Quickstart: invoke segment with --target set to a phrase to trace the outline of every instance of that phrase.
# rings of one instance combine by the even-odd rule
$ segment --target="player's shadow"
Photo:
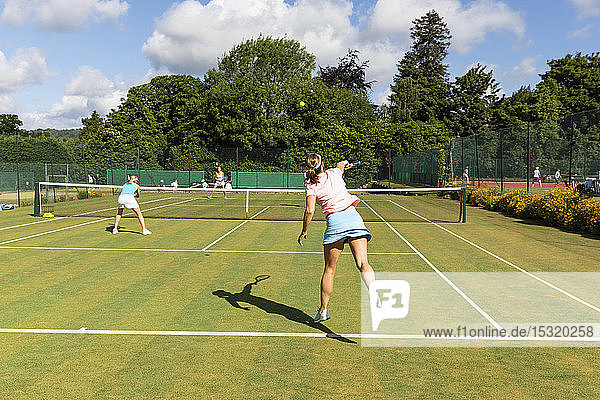
[[[121,233],[125,232],[127,233],[142,234],[142,232],[140,231],[136,231],[127,229],[122,225],[120,225],[118,229],[120,234]],[[110,225],[106,227],[105,231],[108,232],[112,233],[114,226],[115,225]]]
[[[251,308],[240,305],[240,303],[245,303],[257,307],[270,314],[277,314],[282,316],[291,321],[302,324],[325,333],[327,337],[348,343],[357,343],[336,333],[335,333],[321,323],[315,323],[312,317],[299,309],[271,300],[251,294],[252,287],[261,281],[269,278],[269,275],[260,275],[255,278],[254,282],[247,283],[239,293],[232,293],[221,289],[213,291],[212,294],[226,300],[232,306],[244,310],[248,310]]]

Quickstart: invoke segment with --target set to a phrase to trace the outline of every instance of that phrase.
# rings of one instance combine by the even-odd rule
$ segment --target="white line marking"
[[[193,252],[216,253],[254,253],[277,254],[315,254],[322,255],[323,251],[290,251],[268,250],[213,250],[191,249],[173,249],[151,248],[114,248],[80,247],[61,247],[39,246],[0,246],[0,249],[20,249],[43,250],[57,250],[80,251],[124,251],[129,252],[133,251],[144,252]],[[368,252],[372,255],[416,255],[416,253],[408,252]],[[352,252],[343,252],[344,255],[352,255]]]
[[[496,328],[501,329],[503,328],[490,316],[482,309],[468,296],[459,288],[444,274],[436,267],[405,238],[391,225],[363,200],[363,203],[377,216],[401,239],[416,253],[417,253],[422,260],[431,268],[463,298],[476,310]]]
[[[35,334],[65,334],[88,335],[131,335],[154,336],[204,336],[237,337],[292,337],[315,338],[340,338],[365,339],[394,339],[460,341],[506,341],[543,342],[600,342],[600,337],[580,337],[576,338],[566,337],[494,337],[428,337],[416,334],[344,334],[317,332],[264,332],[242,331],[178,331],[102,330],[89,329],[85,327],[78,329],[37,329],[15,328],[0,328],[0,333]]]
[[[107,208],[83,213],[70,216],[57,217],[49,219],[38,221],[32,222],[16,225],[4,227],[0,228],[0,231],[3,230],[11,229],[26,226],[49,222],[51,222],[68,218],[84,216],[93,213],[115,209],[114,207],[110,208]],[[144,202],[140,202],[139,204],[146,204],[158,201],[161,201],[170,199],[173,197],[168,197],[168,198],[152,200]]]
[[[593,305],[566,291],[533,274],[520,267],[489,251],[469,240],[430,220],[398,204],[391,200],[388,201],[403,209],[428,222],[450,234],[487,254],[525,274],[551,288],[590,308],[596,311],[600,312],[600,308]]]
[[[266,207],[238,225],[223,235],[208,245],[203,248],[202,251],[205,251],[224,238],[257,216],[263,212],[270,208],[270,206],[266,206]]]
[[[23,240],[41,236],[66,230],[99,222],[115,218],[113,217],[106,217],[97,220],[89,221],[84,223],[78,224],[56,229],[27,236],[6,241],[0,242],[0,246],[10,243]],[[153,207],[143,211],[148,211],[182,203],[192,201],[193,199],[186,200],[170,204]]]

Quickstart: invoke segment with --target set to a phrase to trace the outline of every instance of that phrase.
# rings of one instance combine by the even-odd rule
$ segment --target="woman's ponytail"
[[[319,180],[318,175],[323,172],[323,167],[322,160],[320,155],[315,153],[309,153],[306,158],[306,167],[308,168],[305,174],[306,178],[305,177],[305,182],[309,182],[312,184],[317,184]]]

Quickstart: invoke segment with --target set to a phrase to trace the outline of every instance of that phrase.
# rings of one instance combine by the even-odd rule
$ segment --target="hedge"
[[[526,219],[533,219],[541,221],[548,225],[558,227],[570,231],[589,232],[600,236],[600,201],[581,195],[571,188],[555,188],[542,194],[528,193],[522,190],[513,190],[500,195],[496,190],[485,188],[479,188],[469,192],[467,200],[469,204],[479,206],[489,210],[504,212],[508,215]]]

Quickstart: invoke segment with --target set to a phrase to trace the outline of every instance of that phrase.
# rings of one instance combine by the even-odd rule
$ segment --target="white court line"
[[[476,310],[496,328],[501,329],[503,328],[490,316],[459,288],[444,274],[436,267],[421,253],[389,223],[363,200],[363,203],[377,216],[401,239],[431,268],[463,298]]]
[[[266,207],[238,225],[223,235],[208,245],[203,248],[202,251],[205,251],[224,238],[257,216],[263,212],[270,208],[270,206],[266,206]]]
[[[290,251],[268,250],[213,250],[191,249],[173,249],[151,248],[109,248],[87,247],[61,247],[39,246],[0,246],[0,249],[20,249],[43,250],[57,250],[80,251],[123,251],[130,252],[134,251],[143,252],[191,252],[214,253],[243,253],[276,254],[315,254],[322,255],[323,251]],[[416,255],[416,253],[408,252],[369,252],[370,255]],[[352,255],[352,252],[343,252],[342,255]]]
[[[553,289],[588,307],[596,311],[600,312],[600,308],[593,305],[566,291],[533,274],[520,267],[489,251],[469,240],[430,220],[398,204],[391,200],[388,201],[403,209],[443,230],[461,240],[478,249],[504,263],[512,267],[536,280]]]
[[[0,228],[0,231],[10,229],[37,224],[56,221],[68,218],[79,217],[98,212],[104,211],[111,210],[115,209],[115,206],[110,208],[106,208],[69,216],[58,217],[44,220],[16,225],[4,227]],[[146,204],[158,201],[168,200],[173,197],[168,197],[168,198],[152,200],[144,202],[140,202],[139,204]]]
[[[93,330],[85,328],[77,329],[38,329],[16,328],[0,328],[0,333],[36,334],[114,335],[166,336],[206,336],[229,337],[291,337],[314,338],[341,338],[364,339],[399,339],[445,341],[471,341],[528,342],[600,342],[600,337],[539,337],[535,338],[531,337],[431,337],[414,334],[344,334],[317,332],[266,332],[244,331],[168,331],[116,330]]]
[[[18,241],[24,240],[66,230],[95,223],[112,219],[115,217],[106,217],[96,220],[90,221],[83,223],[52,230],[31,235],[6,241],[0,242],[0,246]],[[143,211],[148,211],[182,203],[191,201],[194,199],[188,199],[186,200],[170,204],[153,207]]]

